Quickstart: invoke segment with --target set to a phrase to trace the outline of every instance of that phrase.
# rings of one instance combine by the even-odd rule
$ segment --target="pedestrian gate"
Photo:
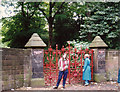
[[[47,49],[49,50],[45,50],[44,53],[43,71],[44,73],[45,85],[51,86],[56,85],[58,77],[59,70],[58,67],[58,61],[62,55],[62,54],[67,53],[69,61],[68,76],[67,75],[66,85],[67,83],[71,84],[78,83],[82,82],[82,76],[83,72],[82,71],[84,64],[84,54],[88,53],[90,55],[91,65],[90,63],[91,69],[91,75],[92,79],[91,82],[93,79],[93,51],[92,49],[90,50],[86,48],[85,51],[84,49],[83,51],[81,46],[81,50],[77,50],[76,48],[72,49],[72,48],[69,43],[69,46],[65,48],[64,49],[64,45],[61,49],[62,50],[58,50],[58,46],[56,44],[56,50],[53,50],[51,47],[51,46]]]

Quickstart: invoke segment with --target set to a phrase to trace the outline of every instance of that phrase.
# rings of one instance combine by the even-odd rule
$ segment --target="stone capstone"
[[[102,40],[100,36],[96,36],[92,42],[89,47],[91,48],[98,47],[108,47],[106,43]]]
[[[34,33],[26,44],[25,47],[46,47],[46,45],[43,41],[39,36],[37,33]]]

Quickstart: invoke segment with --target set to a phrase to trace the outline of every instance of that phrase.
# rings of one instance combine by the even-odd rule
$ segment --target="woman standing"
[[[119,68],[118,75],[118,83],[120,87],[120,70]]]
[[[83,72],[83,78],[81,79],[85,80],[85,86],[89,85],[89,80],[91,80],[91,73],[90,62],[89,55],[87,54],[85,54],[84,59],[85,59],[84,63]]]

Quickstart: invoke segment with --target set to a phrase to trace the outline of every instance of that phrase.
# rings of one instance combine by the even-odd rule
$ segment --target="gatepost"
[[[31,49],[31,69],[32,67],[31,72],[31,74],[30,83],[31,81],[30,86],[33,87],[37,87],[45,85],[44,84],[43,68],[43,61],[44,53],[44,49],[46,46],[46,45],[43,41],[39,36],[37,33],[34,33],[29,40],[25,46],[27,49]]]
[[[106,48],[108,47],[104,41],[102,40],[100,36],[96,36],[92,42],[89,47],[94,50],[94,81],[99,82],[106,81],[106,67],[105,69],[106,65],[106,60],[105,62],[106,58],[105,60],[106,56]]]

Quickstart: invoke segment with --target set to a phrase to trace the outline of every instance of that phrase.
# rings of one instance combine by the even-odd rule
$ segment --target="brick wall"
[[[118,78],[118,63],[119,51],[117,50],[107,50],[106,57],[106,73],[107,77],[106,75],[107,79],[108,80],[117,80]]]
[[[30,56],[31,50],[16,49],[8,48],[10,49],[6,48],[2,48],[2,90],[8,90],[13,88],[13,89],[24,86],[28,86],[30,85],[31,71],[31,67]]]

